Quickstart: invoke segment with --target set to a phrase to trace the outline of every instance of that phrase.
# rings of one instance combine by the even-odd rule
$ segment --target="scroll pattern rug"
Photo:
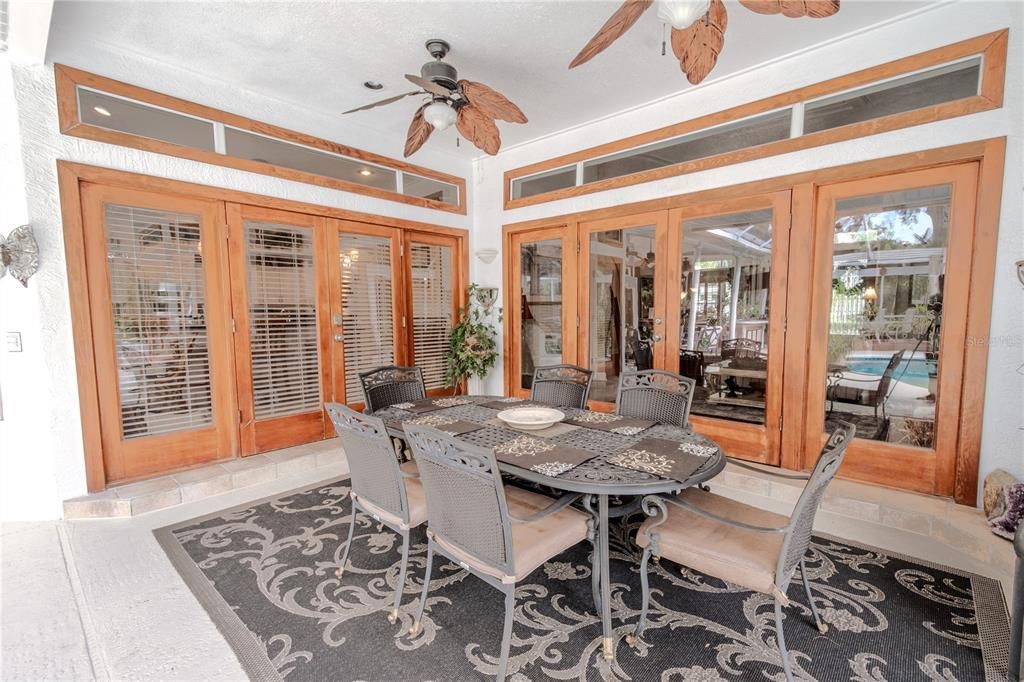
[[[415,531],[399,623],[390,625],[385,615],[398,579],[399,538],[360,514],[349,566],[341,581],[335,575],[344,547],[350,513],[347,480],[339,480],[155,531],[162,546],[237,654],[251,678],[261,680],[481,680],[495,673],[503,619],[502,594],[443,558],[436,558],[423,628],[415,637],[408,634],[424,575],[425,535]],[[1005,679],[1008,633],[1005,602],[998,582],[835,539],[815,537],[807,561],[813,596],[830,630],[822,636],[814,627],[799,578],[790,587],[785,629],[798,680],[901,682],[905,680],[968,681]],[[509,680],[784,680],[776,647],[772,600],[664,561],[652,571],[653,607],[649,628],[637,649],[618,642],[616,660],[609,664],[600,656],[600,621],[593,608],[588,543],[582,543],[539,568],[518,586]],[[612,527],[613,614],[618,637],[629,632],[639,617],[640,597],[637,549],[630,543],[642,518],[633,518]]]

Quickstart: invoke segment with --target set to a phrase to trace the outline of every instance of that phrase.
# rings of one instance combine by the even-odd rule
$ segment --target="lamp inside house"
[[[863,298],[869,303],[873,303],[877,300],[878,296],[877,292],[873,286],[867,286],[863,294]]]
[[[455,123],[457,117],[456,112],[448,103],[440,99],[436,99],[423,110],[423,117],[434,129],[440,131],[448,128]]]

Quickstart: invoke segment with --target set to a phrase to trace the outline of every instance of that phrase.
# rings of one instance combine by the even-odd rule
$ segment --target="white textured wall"
[[[25,221],[33,225],[41,250],[41,269],[24,290],[9,278],[0,281],[0,332],[21,331],[25,350],[20,355],[0,351],[0,377],[5,417],[0,423],[0,520],[59,518],[61,500],[86,493],[84,465],[68,297],[80,294],[68,290],[55,162],[60,159],[324,205],[468,229],[468,217],[431,210],[72,137],[59,135],[52,66],[9,65],[4,56],[0,68],[0,137],[12,150],[3,149],[3,200],[0,206],[0,234]],[[70,65],[155,87],[184,98],[226,108],[236,113],[371,149],[380,144],[357,129],[347,136],[345,126],[281,102],[261,102],[251,95],[192,73],[171,72],[162,66],[128,56],[104,55],[99,46],[86,59],[62,53],[59,58]],[[440,153],[417,155],[420,164],[468,177],[470,169],[468,162]],[[133,79],[133,72],[147,76]]]
[[[475,160],[474,175],[473,250],[488,246],[500,249],[503,224],[635,202],[1005,135],[1008,143],[998,251],[980,475],[1000,466],[1024,477],[1024,293],[1014,274],[1014,261],[1024,257],[1024,231],[1022,211],[1022,134],[1024,127],[1022,32],[1022,5],[1017,2],[961,2],[944,4],[847,37],[842,40],[794,54],[751,71],[709,81],[682,94],[503,151],[498,157]],[[840,75],[1007,27],[1010,37],[1004,108],[871,137],[629,187],[507,211],[502,209],[503,172],[510,169],[724,109]],[[472,276],[480,284],[502,287],[500,268],[484,266],[474,258]],[[500,366],[476,390],[501,391],[503,374]],[[725,49],[742,49],[727,42]]]

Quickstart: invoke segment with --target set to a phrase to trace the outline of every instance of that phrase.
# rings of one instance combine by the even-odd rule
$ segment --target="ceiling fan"
[[[727,25],[727,12],[722,0],[657,0],[659,19],[672,26],[671,47],[690,83],[699,84],[714,67],[724,44],[724,35]],[[626,0],[570,63],[570,69],[585,63],[604,50],[627,31],[656,0]],[[758,14],[781,14],[792,18],[801,17],[824,18],[839,12],[840,0],[738,0],[744,7]]]
[[[443,61],[451,47],[445,40],[431,39],[426,42],[426,49],[434,59],[421,66],[420,76],[406,74],[405,78],[422,89],[388,98],[344,112],[349,114],[393,103],[413,95],[427,95],[431,99],[422,104],[415,113],[407,133],[404,156],[408,157],[420,149],[434,130],[443,130],[454,124],[461,135],[487,154],[494,155],[500,150],[501,141],[496,119],[516,123],[527,123],[527,118],[519,108],[502,94],[482,83],[458,79],[456,68]]]

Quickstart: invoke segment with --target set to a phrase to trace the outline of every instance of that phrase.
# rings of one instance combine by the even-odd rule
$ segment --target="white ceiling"
[[[651,9],[623,38],[589,63],[570,72],[567,63],[620,3],[607,1],[475,2],[61,2],[55,3],[49,59],[76,65],[75,53],[96,42],[109,49],[139,54],[330,115],[386,96],[411,90],[402,77],[430,59],[422,45],[430,37],[446,38],[454,47],[447,60],[459,69],[460,77],[481,81],[501,91],[518,104],[531,120],[524,126],[500,123],[504,147],[539,137],[690,88],[672,56],[660,57],[662,26]],[[729,16],[725,47],[709,81],[915,10],[926,2],[871,0],[843,0],[842,10],[829,20],[795,19],[753,14],[733,0],[726,0]],[[399,103],[349,116],[359,121],[355,129],[373,129],[394,140],[390,154],[400,156],[408,122],[418,103],[415,97]],[[361,85],[368,78],[385,83],[385,89],[374,93]],[[359,146],[359,140],[346,139],[342,120],[337,141]],[[479,153],[465,143],[458,154],[474,157]],[[453,135],[427,144],[452,145]]]

